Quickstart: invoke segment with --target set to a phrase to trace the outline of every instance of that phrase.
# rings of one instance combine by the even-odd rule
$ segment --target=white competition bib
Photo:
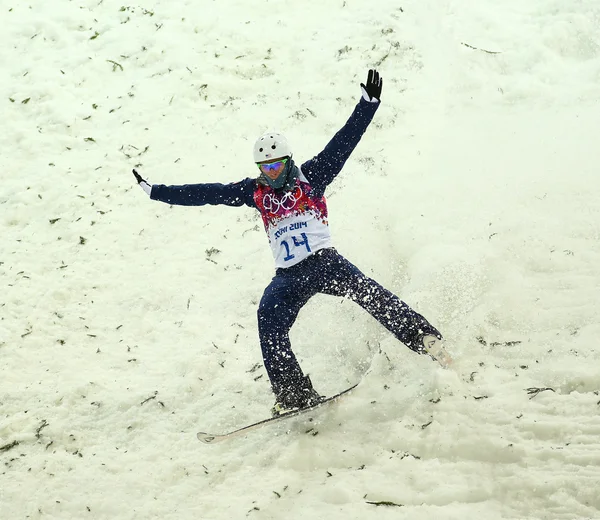
[[[327,218],[327,209],[325,197],[312,198],[312,188],[301,173],[294,190],[277,195],[271,187],[261,186],[254,192],[254,200],[261,214],[270,243],[277,268],[284,268],[293,266],[320,249],[331,247],[331,238]]]

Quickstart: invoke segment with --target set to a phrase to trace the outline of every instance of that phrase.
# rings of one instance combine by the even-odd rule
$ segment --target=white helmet
[[[258,163],[270,160],[271,159],[276,159],[292,155],[291,148],[287,140],[283,135],[273,132],[269,132],[258,138],[254,146],[254,162]]]

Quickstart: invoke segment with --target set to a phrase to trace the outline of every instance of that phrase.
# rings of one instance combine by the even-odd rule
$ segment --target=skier
[[[446,367],[452,362],[441,343],[442,336],[428,321],[389,291],[365,275],[332,247],[324,191],[338,174],[365,132],[380,104],[383,81],[376,70],[369,70],[366,84],[361,84],[362,96],[349,119],[319,154],[298,166],[293,159],[292,149],[285,137],[272,131],[259,137],[254,146],[254,160],[260,172],[257,178],[248,178],[231,184],[209,183],[175,186],[151,185],[133,170],[137,182],[152,199],[174,205],[197,206],[207,205],[248,206],[260,211],[275,261],[276,273],[263,295],[258,308],[258,330],[264,363],[276,400],[272,411],[273,415],[315,404],[324,398],[314,388],[309,376],[305,376],[291,348],[289,332],[301,308],[317,293],[346,297],[359,304],[410,349],[418,353],[426,353]]]

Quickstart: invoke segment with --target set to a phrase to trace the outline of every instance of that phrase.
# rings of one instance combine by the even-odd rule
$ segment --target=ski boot
[[[273,417],[292,411],[312,406],[324,400],[324,397],[314,390],[309,376],[304,376],[301,380],[283,387],[276,393],[276,401],[271,411]]]
[[[444,368],[449,368],[453,361],[449,354],[444,348],[442,341],[435,336],[431,335],[424,335],[421,340],[424,352],[428,354]]]

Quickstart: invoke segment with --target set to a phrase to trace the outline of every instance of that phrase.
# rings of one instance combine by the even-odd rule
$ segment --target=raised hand
[[[137,169],[133,169],[132,171],[134,175],[139,186],[150,196],[152,190],[152,186],[144,179],[139,174],[136,170]]]
[[[363,92],[363,97],[368,101],[372,102],[376,102],[381,100],[381,96],[383,80],[375,69],[371,69],[368,71],[368,75],[366,84],[361,83],[361,87]]]

